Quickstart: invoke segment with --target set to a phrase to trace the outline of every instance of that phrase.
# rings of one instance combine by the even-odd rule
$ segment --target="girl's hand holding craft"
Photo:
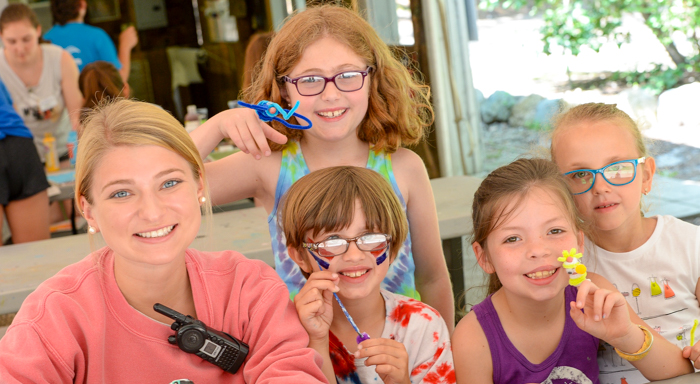
[[[317,341],[324,342],[327,349],[329,331],[333,318],[333,293],[339,290],[338,284],[339,280],[338,274],[328,271],[319,271],[311,274],[306,283],[295,297],[294,300],[298,315],[303,326],[309,335],[311,342]]]
[[[695,332],[698,325],[698,319],[695,319],[692,327],[690,333],[690,345],[683,348],[682,352],[682,356],[687,359],[690,359],[696,369],[699,369],[700,365],[700,344],[695,344]]]
[[[287,142],[287,137],[274,129],[268,124],[260,120],[256,111],[248,108],[234,108],[217,114],[211,118],[200,127],[190,134],[198,145],[198,149],[204,154],[210,152],[222,139],[226,137],[230,138],[237,147],[243,152],[252,155],[257,159],[261,159],[263,155],[269,156],[271,152],[267,139],[279,144],[283,144]],[[211,148],[206,148],[199,143],[201,142],[195,139],[197,134],[206,132],[207,144],[211,144]],[[217,136],[216,131],[220,132]]]
[[[358,349],[355,353],[355,358],[367,358],[364,364],[367,366],[376,366],[376,371],[385,384],[410,384],[410,374],[408,370],[408,354],[404,345],[394,340],[382,338],[367,339],[358,345]]]
[[[696,344],[692,346],[687,346],[683,348],[682,353],[683,357],[690,360],[693,364],[696,369],[700,369],[700,344]]]
[[[579,328],[596,337],[606,341],[619,350],[624,351],[637,351],[644,342],[644,333],[631,321],[626,300],[619,292],[600,288],[589,280],[585,280],[579,287],[576,303],[571,302],[570,315]]]

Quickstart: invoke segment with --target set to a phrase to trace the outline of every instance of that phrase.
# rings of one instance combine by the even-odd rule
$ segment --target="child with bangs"
[[[380,285],[407,234],[406,218],[401,204],[388,182],[377,172],[360,167],[338,166],[312,172],[292,185],[283,200],[279,214],[279,222],[287,240],[288,253],[308,280],[294,299],[300,320],[309,335],[309,346],[319,352],[324,360],[323,371],[330,382],[346,383],[455,383],[455,378],[448,329],[440,314],[428,305],[407,297],[384,290]]]

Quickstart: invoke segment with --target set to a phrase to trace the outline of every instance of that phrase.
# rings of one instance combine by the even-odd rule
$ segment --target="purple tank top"
[[[528,383],[557,384],[599,384],[599,371],[597,360],[598,339],[579,329],[569,315],[568,306],[571,301],[576,301],[577,287],[567,286],[565,291],[566,317],[563,333],[559,344],[554,352],[540,364],[533,364],[522,354],[515,347],[508,338],[501,324],[500,320],[489,295],[482,303],[472,307],[488,341],[491,353],[493,368],[493,384]]]

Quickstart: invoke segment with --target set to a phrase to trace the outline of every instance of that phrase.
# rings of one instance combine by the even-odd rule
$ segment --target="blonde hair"
[[[288,75],[297,64],[308,46],[321,38],[330,37],[348,47],[373,68],[369,85],[369,104],[367,113],[357,130],[358,139],[374,145],[375,150],[393,153],[402,145],[412,145],[421,141],[434,118],[432,107],[429,100],[430,94],[429,88],[411,74],[404,64],[397,60],[369,23],[352,10],[337,6],[325,5],[309,8],[290,17],[272,39],[267,49],[258,73],[251,86],[243,91],[242,98],[248,102],[267,100],[282,104],[281,88],[286,86],[281,77]],[[278,122],[272,122],[272,126],[290,138],[300,140],[304,131],[288,129]],[[284,146],[271,142],[272,150],[281,150]]]
[[[553,120],[552,138],[550,148],[550,153],[555,163],[554,152],[555,140],[558,134],[564,129],[574,124],[584,122],[595,123],[603,121],[614,121],[620,124],[621,127],[627,128],[634,138],[635,144],[639,157],[649,156],[642,134],[638,126],[632,118],[625,112],[617,108],[616,104],[592,103],[586,103],[571,108],[557,115]]]
[[[211,214],[211,204],[203,164],[198,151],[190,137],[179,122],[166,111],[153,104],[121,98],[103,102],[94,109],[88,112],[84,120],[79,142],[76,161],[75,184],[75,201],[80,206],[80,197],[84,197],[91,205],[93,201],[91,191],[95,172],[103,156],[114,147],[127,146],[156,145],[176,153],[188,162],[196,180],[202,179],[206,200],[202,207],[204,213],[208,218]]]
[[[286,238],[286,245],[295,249],[308,261],[308,255],[301,246],[310,230],[314,237],[322,232],[330,232],[349,227],[353,223],[356,202],[360,203],[365,216],[366,228],[372,230],[376,229],[391,236],[389,251],[389,258],[393,261],[408,234],[408,224],[402,205],[390,184],[379,173],[365,168],[348,166],[336,166],[322,169],[311,173],[300,179],[291,186],[283,198],[278,215],[278,223]]]
[[[479,243],[488,258],[487,239],[490,233],[508,221],[515,209],[506,210],[510,203],[515,200],[514,206],[518,206],[533,188],[541,188],[553,193],[560,201],[564,212],[573,228],[588,233],[588,228],[584,223],[566,184],[557,167],[553,162],[543,159],[519,159],[493,171],[484,179],[475,193],[472,206],[473,233],[470,243]],[[496,273],[489,274],[488,294],[495,293],[502,285]]]

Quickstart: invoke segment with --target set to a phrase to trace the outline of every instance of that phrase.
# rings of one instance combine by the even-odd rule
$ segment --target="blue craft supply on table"
[[[308,118],[300,114],[294,113],[299,106],[299,101],[297,101],[292,109],[286,110],[276,103],[265,100],[261,100],[257,105],[247,103],[242,101],[238,101],[238,105],[255,110],[259,117],[264,122],[269,122],[273,120],[278,121],[288,128],[304,130],[311,128],[312,124]],[[292,124],[286,121],[293,116],[300,120],[304,121],[309,125],[300,125]],[[275,109],[275,114],[269,111],[273,108]],[[276,117],[280,114],[283,118]]]
[[[75,170],[69,170],[65,171],[61,171],[54,173],[47,173],[47,179],[51,182],[55,184],[61,184],[75,181]]]

